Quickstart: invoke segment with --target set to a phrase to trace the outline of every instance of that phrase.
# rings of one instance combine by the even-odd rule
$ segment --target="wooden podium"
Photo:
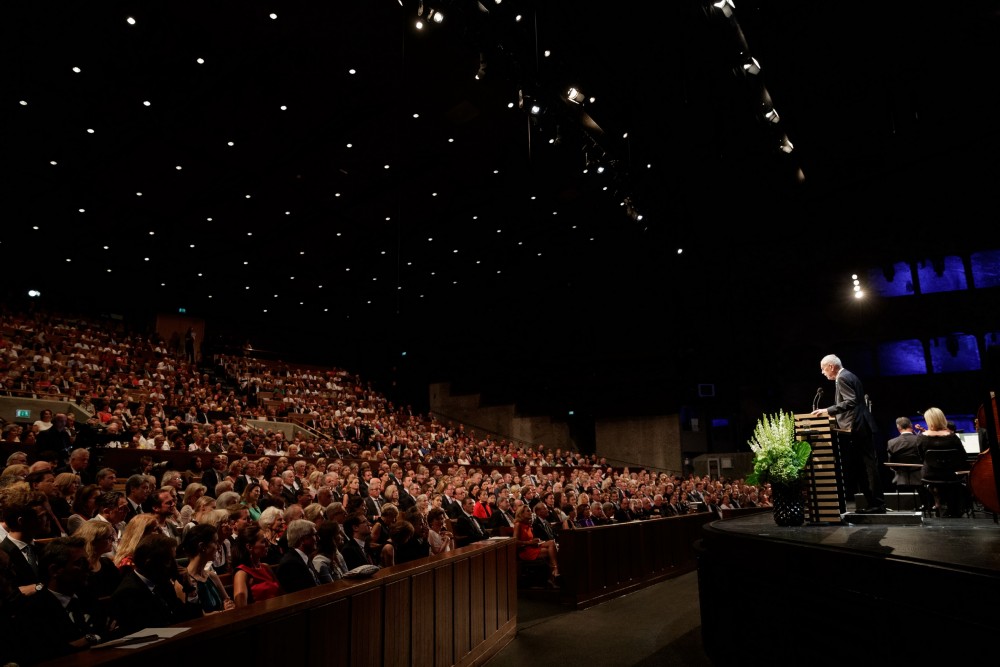
[[[827,417],[815,417],[808,413],[794,415],[796,440],[810,442],[812,452],[805,469],[808,482],[809,522],[814,523],[840,523],[842,514],[846,511],[843,470],[839,443],[837,435],[831,427],[831,419]]]

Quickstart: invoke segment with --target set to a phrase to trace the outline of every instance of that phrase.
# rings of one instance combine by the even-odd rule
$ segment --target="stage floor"
[[[737,535],[751,536],[806,545],[871,553],[919,562],[951,565],[963,569],[1000,572],[1000,524],[994,522],[992,514],[977,512],[975,518],[933,518],[923,517],[918,525],[900,525],[892,522],[894,513],[884,514],[886,523],[877,523],[881,515],[866,515],[865,520],[875,523],[855,524],[806,525],[799,527],[782,527],[775,524],[771,514],[766,512],[710,524],[712,529]]]

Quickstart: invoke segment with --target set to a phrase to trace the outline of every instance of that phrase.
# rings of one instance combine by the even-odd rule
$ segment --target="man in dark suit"
[[[298,519],[289,523],[285,533],[289,548],[280,560],[277,569],[277,577],[284,592],[289,593],[309,588],[318,585],[319,581],[311,562],[311,555],[316,545],[317,532],[315,524],[311,521],[303,519]]]
[[[42,579],[39,573],[41,550],[35,542],[35,536],[49,532],[49,516],[45,506],[46,500],[44,494],[26,488],[22,485],[11,485],[0,490],[0,510],[8,534],[0,543],[0,549],[8,555],[10,577],[23,595],[29,596],[38,593]]]
[[[384,500],[381,496],[381,479],[374,478],[369,481],[367,494],[363,499],[365,514],[370,522],[374,522],[382,514],[382,507]]]
[[[143,506],[148,498],[150,489],[143,474],[133,474],[126,480],[125,491],[127,502],[127,511],[125,521],[129,521],[132,517],[145,512]]]
[[[215,489],[216,485],[226,477],[226,469],[228,465],[228,457],[224,454],[217,454],[213,457],[211,467],[203,472],[201,482],[207,487],[206,494],[212,497],[216,497]]]
[[[538,502],[534,507],[534,516],[532,524],[532,529],[534,536],[543,542],[556,539],[554,531],[548,518],[550,512],[547,504],[543,502]]]
[[[367,547],[371,531],[370,523],[364,513],[360,511],[354,513],[345,520],[343,526],[344,532],[349,536],[340,550],[349,569],[354,569],[362,565],[374,564]]]
[[[133,558],[135,567],[124,575],[121,582],[111,597],[112,614],[123,634],[128,634],[151,627],[164,627],[202,616],[203,612],[197,597],[197,588],[187,594],[186,602],[182,602],[174,591],[173,580],[179,575],[176,560],[177,541],[160,533],[153,533],[142,538],[135,550]]]
[[[404,513],[411,508],[416,507],[416,499],[413,493],[410,492],[406,489],[409,484],[409,478],[407,478],[407,482],[397,488],[399,488],[399,494],[398,503],[400,510]],[[410,485],[414,489],[418,490],[420,488],[415,485]]]
[[[61,462],[66,462],[73,447],[72,436],[67,428],[67,416],[63,413],[58,413],[52,419],[52,426],[38,434],[36,441],[37,451],[47,450],[57,452]]]
[[[461,537],[465,538],[464,542],[466,544],[487,539],[487,535],[481,527],[477,519],[473,516],[473,512],[475,505],[475,501],[471,496],[467,496],[464,500],[462,506],[455,519],[456,523],[456,533]]]
[[[295,476],[293,470],[289,469],[285,469],[281,474],[281,486],[279,493],[284,502],[284,507],[287,507],[298,502],[298,493],[295,484]]]
[[[101,635],[108,635],[107,624],[100,611],[95,599],[78,596],[85,588],[90,570],[87,558],[85,540],[81,537],[59,537],[48,543],[40,560],[40,571],[44,573],[44,589],[27,599],[15,623],[23,626],[19,632],[30,639],[31,662],[40,662],[73,653],[101,641]]]
[[[833,417],[845,443],[848,477],[848,481],[856,485],[865,498],[867,507],[859,509],[857,513],[884,514],[886,510],[873,435],[876,425],[868,406],[862,382],[858,376],[844,368],[838,356],[831,354],[821,359],[821,372],[827,379],[835,382],[835,402],[831,407],[813,410],[812,415]]]
[[[82,486],[94,483],[94,474],[89,470],[90,452],[86,448],[77,447],[70,452],[68,460],[66,464],[56,469],[56,474],[67,472],[77,475],[80,478]]]
[[[242,494],[243,492],[250,483],[261,483],[257,476],[258,472],[257,465],[255,461],[249,461],[246,465],[243,471],[243,474],[236,478],[234,489],[236,492]]]
[[[918,436],[915,432],[912,422],[908,417],[903,416],[896,419],[896,425],[899,435],[887,441],[887,454],[889,463],[900,463],[920,465],[923,461],[917,445]],[[893,468],[893,483],[898,490],[908,489],[917,491],[920,495],[922,504],[929,507],[931,498],[925,495],[926,491],[922,483],[922,467],[908,467],[906,468]]]

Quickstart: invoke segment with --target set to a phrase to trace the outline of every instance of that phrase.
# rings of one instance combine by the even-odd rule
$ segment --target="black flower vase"
[[[805,520],[805,503],[802,484],[772,484],[773,519],[778,526],[801,526]]]

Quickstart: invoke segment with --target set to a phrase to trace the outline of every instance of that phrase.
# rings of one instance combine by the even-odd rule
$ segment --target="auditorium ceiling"
[[[116,314],[182,313],[205,320],[210,338],[289,354],[303,350],[401,386],[441,379],[506,400],[533,393],[543,410],[675,404],[698,385],[732,371],[736,356],[751,353],[767,365],[772,335],[786,336],[800,303],[830,327],[810,327],[819,347],[837,344],[836,322],[853,274],[874,265],[972,250],[996,241],[998,55],[997,2],[906,4],[855,2],[597,2],[589,0],[365,0],[356,2],[166,1],[75,3],[36,0],[6,7],[3,32],[4,280],[7,304],[19,304],[30,289],[51,306]]]

